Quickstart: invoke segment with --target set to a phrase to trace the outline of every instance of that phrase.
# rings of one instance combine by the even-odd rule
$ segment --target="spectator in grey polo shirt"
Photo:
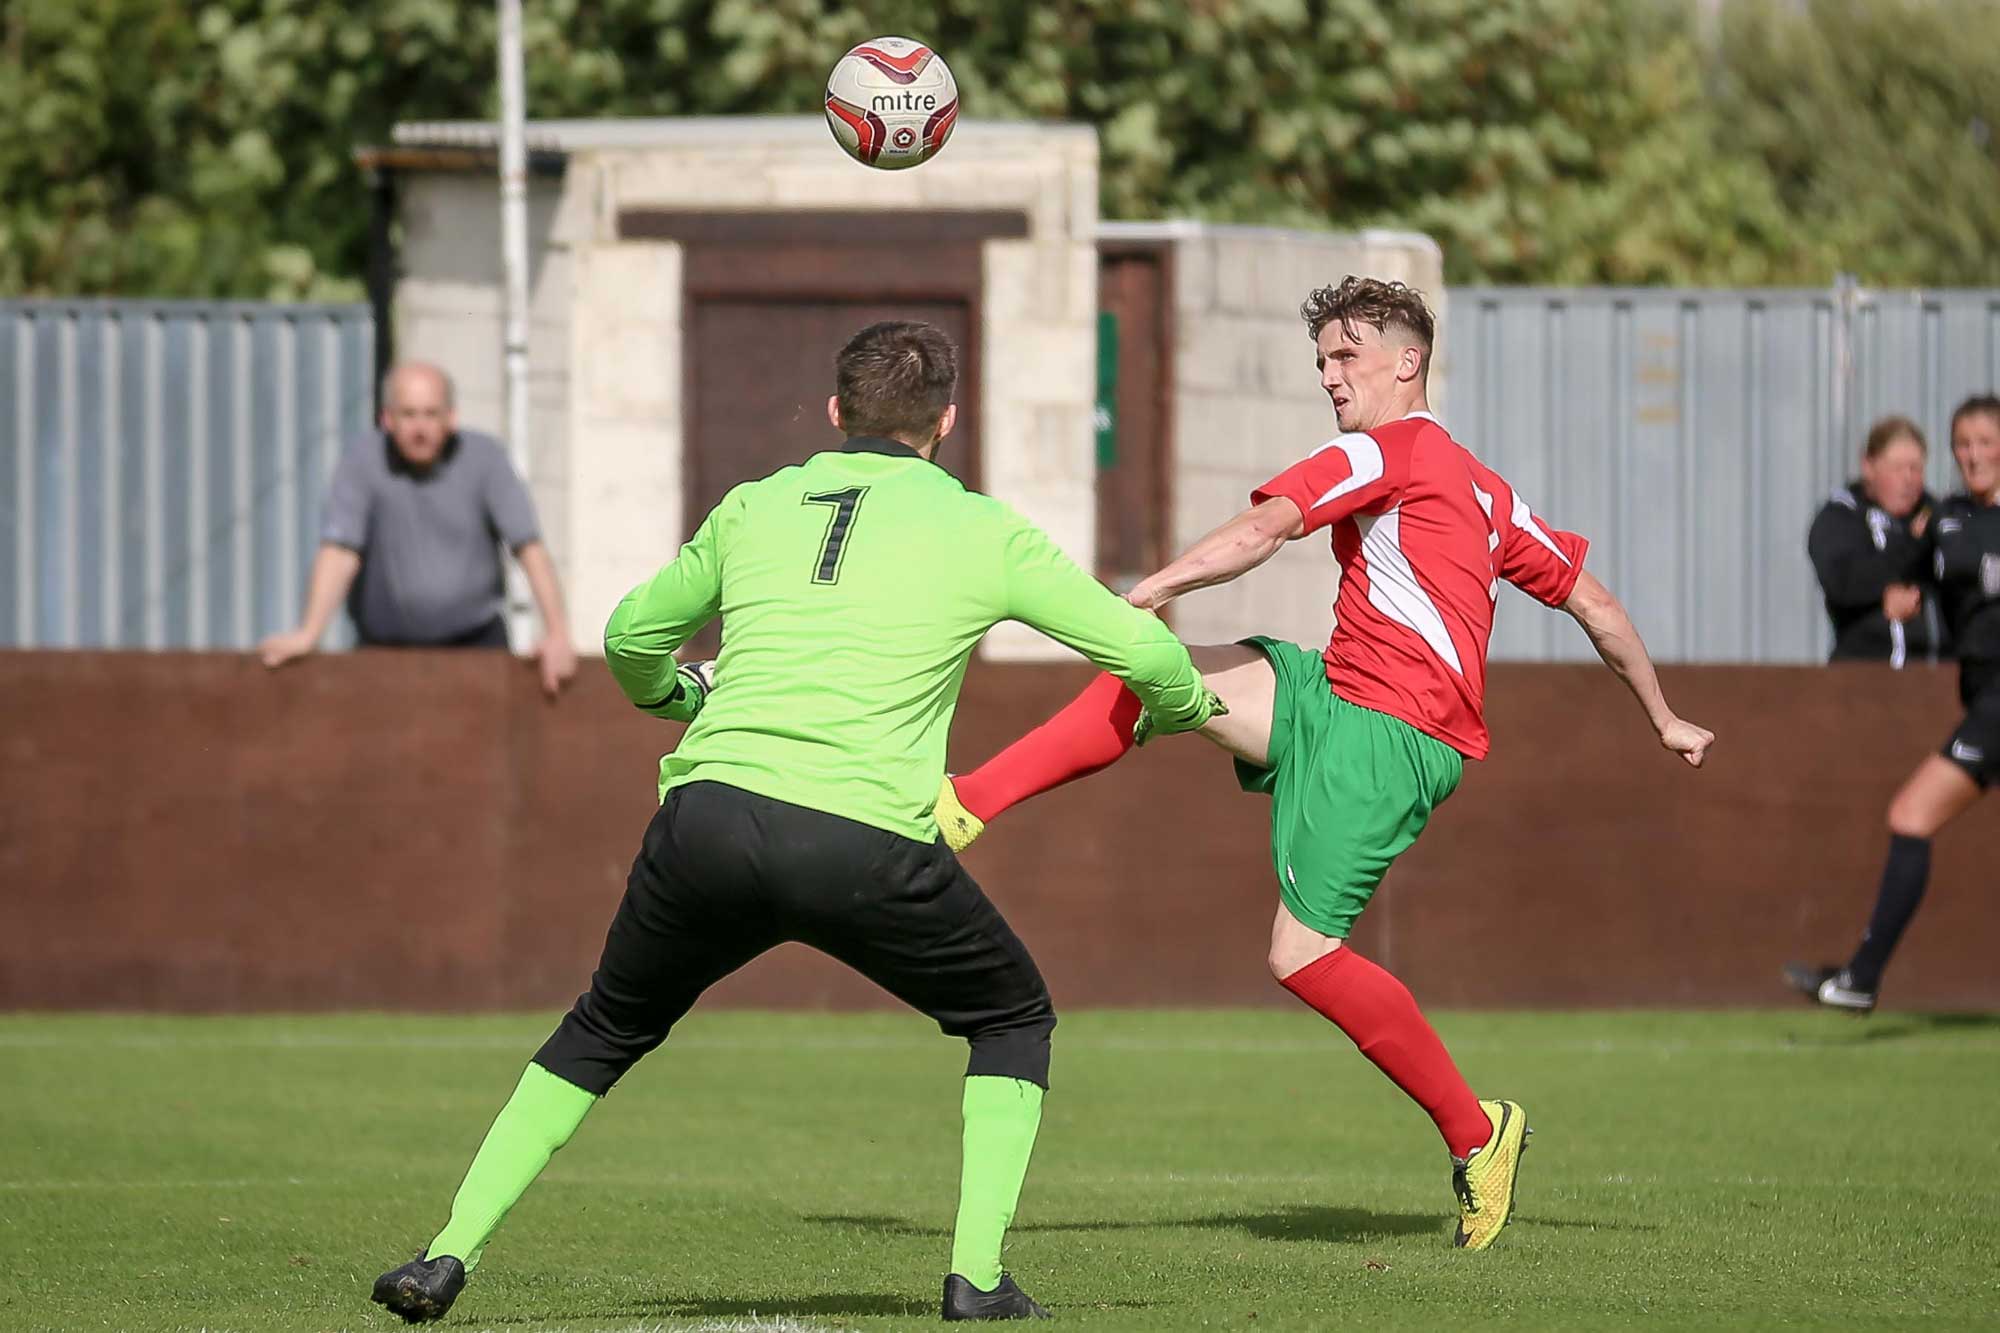
[[[534,650],[544,688],[552,698],[575,673],[576,660],[555,568],[540,535],[532,501],[497,440],[484,434],[458,431],[450,379],[436,366],[411,361],[392,368],[384,383],[382,433],[361,438],[344,452],[334,474],[301,626],[267,639],[259,646],[263,662],[273,668],[312,652],[344,598],[364,645],[508,647],[503,610],[504,569],[498,547],[503,541],[520,562],[542,617],[545,635]]]

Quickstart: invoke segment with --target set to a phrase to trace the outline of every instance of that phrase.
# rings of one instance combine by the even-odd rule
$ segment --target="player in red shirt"
[[[1506,1225],[1528,1126],[1518,1103],[1477,1100],[1405,986],[1343,943],[1383,875],[1459,782],[1463,760],[1489,751],[1482,713],[1487,648],[1501,580],[1578,619],[1606,664],[1631,688],[1666,749],[1699,768],[1714,736],[1669,709],[1646,651],[1619,601],[1584,568],[1587,541],[1544,524],[1506,481],[1457,443],[1428,410],[1426,388],[1435,320],[1418,293],[1401,284],[1352,277],[1311,294],[1302,307],[1341,434],[1251,493],[1251,506],[1127,594],[1133,604],[1155,610],[1186,592],[1228,582],[1266,561],[1288,542],[1326,530],[1341,574],[1331,638],[1323,654],[1267,638],[1192,650],[1196,665],[1227,707],[1200,730],[1235,757],[1240,784],[1273,797],[1272,850],[1280,897],[1267,961],[1282,985],[1335,1024],[1433,1118],[1451,1154],[1460,1217],[1453,1244],[1485,1249]],[[976,771],[947,781],[936,814],[953,848],[963,848],[1009,805],[1113,763],[1148,731],[1138,700],[1114,678],[1103,675],[1060,713]]]

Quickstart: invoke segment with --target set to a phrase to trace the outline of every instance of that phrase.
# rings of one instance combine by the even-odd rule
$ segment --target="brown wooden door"
[[[1099,274],[1099,309],[1116,322],[1115,430],[1110,458],[1100,449],[1097,483],[1098,542],[1097,573],[1121,592],[1171,559],[1169,514],[1172,447],[1168,391],[1172,352],[1171,314],[1167,299],[1169,258],[1164,247],[1136,246],[1101,251]]]
[[[728,489],[841,443],[825,416],[837,349],[860,328],[878,320],[912,318],[934,322],[959,344],[958,426],[942,448],[940,463],[971,486],[979,485],[979,347],[983,242],[1027,236],[1027,217],[1019,211],[719,212],[631,209],[618,215],[623,239],[667,239],[684,246],[684,532],[689,536]],[[719,638],[712,628],[690,645],[690,653],[713,653]]]
[[[834,359],[839,348],[858,330],[876,321],[918,319],[937,325],[960,347],[959,421],[937,456],[941,465],[972,487],[977,484],[978,418],[967,362],[973,324],[969,304],[960,301],[698,298],[691,303],[688,349],[692,403],[687,454],[684,535],[690,535],[731,488],[840,445],[843,437],[828,422],[825,404],[834,388]],[[719,632],[713,625],[690,643],[691,655],[712,656],[719,646]]]
[[[962,302],[727,299],[698,299],[693,306],[689,347],[693,391],[684,526],[689,536],[732,486],[799,462],[818,451],[838,447],[843,437],[827,421],[825,404],[834,387],[834,358],[840,346],[863,326],[888,319],[919,319],[940,327],[963,351],[971,335],[969,308]],[[958,424],[938,455],[941,464],[969,485],[976,484],[977,412],[971,410],[962,378]]]

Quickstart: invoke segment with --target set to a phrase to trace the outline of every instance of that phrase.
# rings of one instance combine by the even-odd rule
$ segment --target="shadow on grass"
[[[809,1214],[802,1216],[801,1221],[823,1225],[847,1227],[882,1235],[925,1237],[949,1236],[950,1231],[945,1228],[922,1225],[903,1218],[885,1215],[845,1214]],[[1016,1231],[1029,1229],[1018,1223],[1009,1230]]]
[[[1240,1212],[1190,1219],[1180,1225],[1241,1230],[1261,1239],[1331,1243],[1355,1243],[1399,1236],[1439,1233],[1447,1226],[1443,1213],[1389,1213],[1358,1208],[1315,1205],[1288,1205],[1276,1210],[1262,1213]]]
[[[1839,1032],[1795,1032],[1787,1038],[1795,1045],[1823,1047],[1857,1046],[1869,1043],[1928,1037],[2000,1032],[2000,1013],[1966,1012],[1916,1012],[1869,1016],[1865,1015],[1845,1016],[1847,1030]]]
[[[1544,1217],[1517,1213],[1509,1225],[1539,1228],[1609,1231],[1657,1231],[1661,1229],[1659,1224],[1630,1221],[1614,1221]]]
[[[1050,1233],[1201,1228],[1242,1230],[1263,1239],[1355,1243],[1391,1236],[1421,1234],[1443,1230],[1447,1223],[1444,1214],[1385,1213],[1350,1207],[1292,1205],[1267,1213],[1239,1212],[1189,1218],[1029,1221],[1011,1227],[1013,1233]],[[883,1235],[942,1237],[950,1235],[947,1228],[922,1225],[893,1215],[807,1215],[803,1220],[828,1225],[847,1226]]]
[[[1861,1041],[1893,1040],[1904,1037],[1946,1034],[1965,1034],[2000,1031],[2000,1014],[1961,1012],[1894,1014],[1884,1019],[1878,1018],[1865,1026]]]
[[[741,1298],[666,1298],[639,1301],[609,1317],[622,1318],[706,1318],[882,1316],[937,1316],[937,1300],[914,1300],[905,1295],[886,1293],[824,1293],[809,1296]],[[1149,1301],[1115,1300],[1090,1302],[1090,1308],[1147,1309]]]
[[[935,1301],[917,1301],[904,1294],[886,1293],[822,1293],[803,1296],[774,1296],[754,1298],[665,1298],[639,1301],[618,1317],[745,1318],[756,1316],[934,1316],[938,1309]]]

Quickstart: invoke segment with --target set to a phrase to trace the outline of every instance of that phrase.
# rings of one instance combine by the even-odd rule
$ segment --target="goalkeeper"
[[[1161,621],[1125,603],[1069,561],[1046,535],[1002,504],[966,489],[931,460],[956,421],[957,349],[930,324],[891,321],[863,328],[839,351],[829,418],[846,443],[728,493],[671,563],[625,598],[606,627],[605,656],[620,687],[644,713],[693,723],[661,765],[661,806],[647,830],[590,986],[533,1058],[484,1140],[455,1197],[449,1222],[418,1259],[378,1278],[372,1298],[413,1323],[447,1312],[501,1220],[599,1099],[645,1054],[660,1044],[706,988],[780,942],[800,941],[846,963],[971,1045],[963,1092],[963,1166],[942,1314],[947,1319],[1046,1317],[999,1265],[1040,1119],[1056,1015],[1031,955],[943,842],[931,811],[943,776],[946,735],[969,655],[997,621],[1022,620],[1128,681],[1167,732],[1199,728],[1220,705]],[[714,672],[677,664],[673,652],[718,614],[725,634]]]

